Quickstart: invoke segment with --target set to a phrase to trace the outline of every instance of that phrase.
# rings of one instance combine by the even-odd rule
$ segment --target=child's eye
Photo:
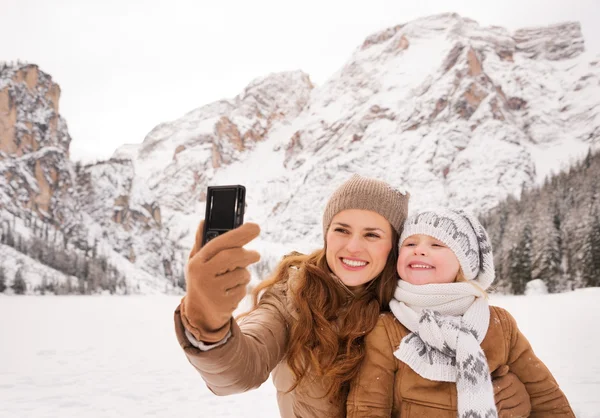
[[[408,247],[415,246],[415,244],[413,243],[405,243],[404,247],[405,246]]]
[[[444,246],[444,245],[436,243],[435,243],[431,245],[435,247],[439,247],[443,248]]]

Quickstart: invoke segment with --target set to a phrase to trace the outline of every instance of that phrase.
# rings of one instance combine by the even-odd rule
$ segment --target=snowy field
[[[0,417],[278,417],[274,389],[269,382],[254,392],[222,398],[209,393],[199,376],[187,362],[174,337],[172,313],[180,298],[169,296],[89,297],[81,296],[11,297],[0,295]],[[578,417],[600,417],[600,301],[600,287],[556,295],[515,296],[492,297],[492,303],[505,307],[513,314],[539,356],[549,366],[573,405]]]

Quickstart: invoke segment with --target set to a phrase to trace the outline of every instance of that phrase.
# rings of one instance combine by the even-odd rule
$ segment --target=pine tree
[[[550,293],[565,289],[560,284],[562,276],[561,266],[562,256],[562,242],[560,229],[561,221],[558,212],[555,210],[538,218],[536,225],[535,241],[533,242],[532,261],[532,279],[539,279],[545,282]],[[546,200],[543,204],[547,204]]]
[[[600,216],[596,213],[591,219],[587,228],[587,235],[584,239],[584,244],[581,250],[581,276],[583,286],[590,287],[596,287],[600,286]]]
[[[584,165],[586,169],[590,167],[591,165],[592,158],[592,154],[591,147],[590,147],[584,161]]]
[[[1,265],[0,268],[0,293],[3,293],[6,289],[6,278],[4,269]]]
[[[186,288],[186,282],[184,274],[182,272],[177,279],[177,286],[184,290],[185,292]]]
[[[532,278],[531,250],[532,242],[531,229],[529,225],[526,225],[523,230],[521,237],[517,245],[512,247],[509,252],[509,269],[508,273],[513,293],[518,295],[524,293],[526,285]]]
[[[4,242],[4,243],[10,247],[14,247],[15,245],[15,237],[13,233],[14,229],[14,221],[13,224],[12,229],[10,225],[8,225],[8,228],[6,232],[6,236]]]
[[[46,276],[43,276],[41,284],[39,287],[40,293],[43,295],[45,295],[47,287],[48,287],[48,281]]]
[[[84,279],[80,278],[78,278],[78,293],[82,295],[87,294],[87,285]]]
[[[17,271],[14,278],[12,286],[13,291],[17,294],[21,295],[25,293],[27,288],[27,285],[23,277],[23,267],[20,267]]]

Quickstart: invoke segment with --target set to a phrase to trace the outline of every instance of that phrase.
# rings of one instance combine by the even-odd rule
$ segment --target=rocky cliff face
[[[0,216],[4,234],[10,224],[20,231],[12,231],[28,241],[36,235],[36,231],[45,231],[43,239],[60,236],[60,245],[71,254],[89,254],[93,247],[95,253],[99,246],[110,263],[117,265],[121,274],[130,276],[129,291],[137,291],[140,280],[145,284],[139,289],[164,291],[165,283],[171,283],[181,277],[181,258],[162,223],[158,203],[143,181],[135,181],[131,162],[114,160],[84,167],[72,163],[69,158],[70,138],[65,120],[59,114],[60,87],[35,65],[21,64],[0,64]],[[21,264],[32,270],[31,262],[6,256],[1,264]],[[30,289],[40,282],[39,274],[31,274]],[[68,276],[55,273],[47,273],[58,282]]]
[[[81,167],[78,176],[78,192],[81,198],[81,210],[88,214],[101,227],[102,237],[115,251],[122,255],[130,262],[149,273],[173,280],[174,274],[181,271],[182,260],[169,237],[167,229],[163,227],[160,208],[154,195],[142,179],[135,176],[133,165],[130,160],[111,159],[106,161]]]
[[[34,65],[22,65],[12,66],[4,64],[0,66],[0,151],[9,156],[19,157],[45,147],[55,147],[67,153],[71,139],[68,134],[65,121],[59,114],[58,110],[59,106],[60,90],[59,86],[52,81],[51,77],[41,71]]]
[[[31,211],[41,218],[48,222],[54,221],[60,224],[69,215],[67,207],[62,203],[73,187],[73,174],[68,161],[68,150],[71,139],[65,122],[58,112],[60,89],[50,77],[33,65],[14,66],[2,65],[0,69],[0,172],[6,186],[1,188],[2,206],[17,212]]]

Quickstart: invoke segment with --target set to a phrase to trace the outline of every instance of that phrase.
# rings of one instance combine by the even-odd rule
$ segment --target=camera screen
[[[212,229],[222,229],[226,230],[231,229],[234,227],[236,204],[236,189],[224,189],[222,190],[213,190],[211,205],[212,205],[210,213],[209,228]]]

